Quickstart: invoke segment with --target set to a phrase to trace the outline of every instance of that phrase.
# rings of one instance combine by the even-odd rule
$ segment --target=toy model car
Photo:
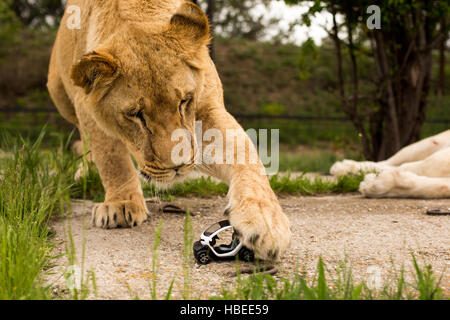
[[[223,244],[216,246],[216,241],[219,240],[218,234],[224,231],[233,228],[230,224],[228,220],[224,220],[212,225],[203,232],[200,237],[200,240],[195,242],[193,246],[194,257],[199,264],[207,264],[214,260],[229,260],[233,259],[237,256],[241,260],[250,262],[254,260],[254,253],[242,244],[234,232],[233,231],[231,242],[229,245]]]

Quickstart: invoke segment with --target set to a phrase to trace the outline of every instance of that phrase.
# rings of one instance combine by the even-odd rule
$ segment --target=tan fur
[[[82,11],[81,29],[70,30],[66,26],[67,14],[63,17],[50,62],[48,88],[57,108],[66,119],[78,126],[84,143],[88,144],[93,160],[98,168],[106,191],[105,202],[94,207],[92,218],[95,226],[106,228],[140,225],[146,218],[147,212],[138,176],[128,153],[134,156],[141,172],[157,182],[171,182],[183,177],[192,169],[193,164],[172,163],[171,150],[176,142],[171,141],[171,133],[176,129],[186,129],[194,137],[194,121],[203,121],[203,131],[213,128],[219,129],[225,135],[225,129],[238,129],[240,136],[248,141],[246,152],[255,153],[254,147],[235,119],[225,110],[221,83],[214,65],[208,55],[209,29],[206,15],[193,3],[174,0],[69,0],[68,5],[78,5]],[[200,169],[227,182],[230,187],[228,212],[231,223],[239,233],[245,245],[255,250],[261,259],[276,258],[288,247],[291,235],[288,222],[265,176],[261,172],[262,165],[260,161],[256,164],[199,164]],[[192,151],[197,150],[194,139],[191,143]],[[187,100],[181,107],[181,115],[179,109],[182,100]]]

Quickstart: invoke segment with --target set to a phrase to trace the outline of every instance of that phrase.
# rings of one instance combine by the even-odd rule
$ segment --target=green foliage
[[[275,175],[270,178],[270,184],[275,193],[297,195],[314,195],[326,193],[338,193],[357,192],[360,183],[363,179],[363,174],[359,175],[347,175],[338,177],[336,181],[318,177],[314,178],[305,177],[304,175],[293,178],[288,175],[286,176]],[[228,191],[227,185],[220,182],[216,182],[209,177],[206,178],[202,177],[197,179],[188,180],[182,184],[178,184],[164,192],[173,196],[202,196],[204,197],[218,195],[226,195]],[[153,190],[154,186],[144,186],[145,193],[154,196],[155,192],[148,192],[149,188]]]
[[[322,259],[319,258],[314,279],[309,279],[306,275],[297,272],[294,276],[289,278],[281,277],[274,278],[273,276],[261,274],[254,274],[246,278],[239,276],[235,283],[229,288],[224,288],[219,296],[211,297],[211,299],[239,300],[361,300],[388,299],[386,300],[400,299],[438,300],[444,298],[439,283],[434,276],[430,266],[420,267],[415,258],[412,254],[413,263],[416,276],[414,283],[406,283],[402,273],[389,281],[382,289],[369,288],[365,282],[355,283],[351,268],[347,266],[345,261],[336,267],[334,273],[328,271]]]
[[[23,24],[31,27],[42,26],[48,26],[53,27],[58,25],[60,19],[64,11],[66,1],[60,0],[8,0],[10,8],[13,10],[18,18]]]
[[[326,193],[341,193],[356,192],[364,178],[364,174],[356,175],[349,174],[344,176],[337,177],[336,181],[326,179],[321,177],[311,178],[306,177],[303,175],[293,178],[288,175],[284,176],[275,175],[270,178],[270,184],[275,193],[297,195],[314,195]]]
[[[54,32],[46,30],[37,30],[21,27],[16,29],[15,33],[8,31],[8,35],[11,39],[5,42],[0,39],[0,108],[13,108],[17,106],[31,108],[52,108],[52,103],[46,87],[49,59],[55,34]],[[0,33],[3,31],[0,21]],[[43,123],[37,124],[42,127]],[[5,116],[1,113],[0,117]],[[14,116],[10,114],[8,116]]]
[[[4,0],[0,2],[0,59],[5,53],[5,49],[9,45],[14,41],[20,26],[20,24],[14,13],[9,6],[12,0]]]
[[[312,39],[308,39],[300,46],[299,61],[298,59],[299,78],[302,80],[307,80],[311,75],[311,70],[316,68],[319,54],[317,47]]]
[[[415,256],[412,254],[413,263],[416,274],[416,283],[415,288],[419,293],[418,299],[423,300],[431,300],[442,299],[442,290],[439,286],[440,280],[436,282],[431,266],[426,264],[424,268],[420,267]]]
[[[81,260],[77,258],[76,248],[70,223],[69,222],[67,233],[67,239],[64,244],[65,248],[65,255],[67,259],[68,267],[63,274],[66,281],[66,286],[70,299],[75,300],[86,300],[89,294],[93,293],[97,297],[97,289],[95,273],[91,270],[86,272],[85,267],[85,238],[82,239]],[[70,212],[69,214],[69,220],[71,219]]]
[[[244,38],[253,40],[260,39],[271,26],[275,25],[278,21],[277,19],[265,19],[264,14],[254,10],[255,7],[258,6],[267,8],[271,0],[214,0],[214,12],[213,23],[215,30],[215,32],[223,36],[235,38]],[[209,0],[198,0],[197,3],[206,11],[208,7]]]
[[[151,184],[144,184],[143,187],[144,194],[147,196],[152,196],[159,195],[163,200],[169,198],[170,201],[170,196],[196,196],[205,197],[213,195],[222,195],[227,193],[228,189],[227,185],[223,183],[219,183],[213,180],[209,177],[202,177],[197,179],[189,179],[182,183],[178,183],[172,186],[165,190],[161,190],[157,189],[155,185]]]
[[[284,114],[291,115],[345,117],[336,93],[337,81],[334,56],[331,44],[325,39],[321,46],[316,46],[316,55],[311,61],[315,67],[309,67],[307,79],[301,80],[299,76],[300,47],[291,44],[275,45],[239,39],[225,39],[216,37],[216,63],[224,88],[224,96],[227,109],[233,113],[259,113],[262,105],[284,105]],[[5,62],[0,64],[0,107],[13,107],[19,105],[26,107],[53,107],[45,87],[49,55],[54,34],[50,32],[27,32],[22,34],[20,45],[8,46]],[[280,128],[280,143],[294,145],[303,144],[314,145],[319,141],[328,141],[340,145],[346,149],[357,146],[360,142],[357,132],[350,122],[326,121],[302,121],[237,119],[246,128]],[[68,127],[67,122],[57,114],[10,114],[0,113],[0,130],[18,132],[33,139],[37,136],[43,124],[50,122],[54,133],[56,125],[59,129]],[[374,69],[373,61],[364,55],[359,55],[360,87],[362,93],[370,93],[372,87],[371,83]],[[429,119],[435,114],[440,118],[445,118],[447,101],[443,99],[439,101],[431,96]],[[446,129],[446,124],[425,124],[423,135],[428,136]],[[348,61],[344,60],[344,74],[348,75],[350,71]],[[369,108],[374,105],[364,102]],[[450,73],[446,72],[449,79]],[[434,112],[440,109],[440,113]]]
[[[303,16],[303,23],[309,25],[313,16],[324,11],[332,14],[335,22],[329,28],[328,32],[335,46],[335,69],[338,75],[338,90],[334,90],[337,96],[341,98],[342,109],[352,121],[359,134],[363,137],[362,142],[365,157],[371,160],[388,158],[407,144],[417,140],[427,108],[427,96],[429,96],[432,50],[440,36],[448,38],[449,27],[443,28],[443,22],[450,17],[450,13],[448,1],[398,1],[386,0],[374,2],[369,0],[359,1],[337,1],[315,0],[314,2],[298,0],[286,0],[286,4],[302,4],[309,8]],[[373,30],[368,23],[373,14],[366,11],[372,5],[377,5],[380,10],[381,27]],[[300,58],[300,79],[309,78],[308,67],[315,65],[302,54]],[[371,68],[367,69],[365,65],[368,61]],[[414,73],[416,78],[409,77]],[[349,64],[351,68],[345,66]]]
[[[330,151],[318,151],[313,153],[297,152],[280,152],[280,157],[279,161],[280,165],[279,170],[283,172],[284,171],[299,172],[318,172],[327,173],[332,165],[340,158],[334,153]],[[352,159],[354,156],[352,154]]]
[[[360,182],[365,178],[361,175],[347,175],[338,177],[334,180],[320,177],[311,178],[303,175],[295,177],[275,175],[270,178],[270,183],[272,188],[276,193],[296,195],[312,195],[332,193],[340,193],[357,192]],[[178,183],[164,190],[158,189],[152,184],[143,184],[144,195],[147,197],[159,196],[163,201],[172,201],[175,196],[184,197],[194,196],[205,197],[220,195],[225,196],[228,191],[228,186],[224,183],[216,181],[209,177],[202,177],[194,179],[189,179],[182,183]],[[92,164],[90,164],[88,174],[83,177],[72,185],[70,189],[72,198],[90,199],[101,203],[104,199],[104,190],[98,172]]]
[[[273,104],[268,104],[263,106],[260,110],[261,113],[263,114],[275,116],[277,115],[281,115],[285,114],[286,110],[285,106],[279,103],[271,103]]]
[[[70,189],[72,198],[81,199],[90,199],[96,202],[104,202],[104,190],[99,173],[94,163],[87,161],[80,164],[82,164],[81,168],[84,173],[79,179],[73,182]],[[79,158],[79,163],[81,160]]]
[[[292,279],[282,278],[278,280],[269,275],[255,274],[247,278],[238,278],[232,289],[223,289],[221,297],[213,297],[213,299],[240,300],[339,300],[356,300],[362,298],[362,294],[363,284],[354,284],[353,278],[339,273],[339,279],[344,279],[343,283],[338,280],[331,286],[327,277],[325,264],[323,262],[322,258],[319,258],[316,271],[316,275],[313,280],[308,280],[304,274],[296,273]],[[347,274],[351,274],[351,271],[344,270]]]
[[[162,220],[160,220],[155,230],[154,235],[153,247],[152,254],[152,276],[150,284],[150,291],[152,300],[158,300],[157,286],[160,262],[159,261],[159,248],[161,237],[162,224]],[[168,290],[165,295],[165,300],[169,300],[171,296],[174,282],[174,278],[170,284]]]
[[[51,233],[49,229],[49,219],[52,213],[59,210],[61,213],[69,199],[68,193],[69,187],[67,182],[73,163],[62,152],[48,153],[42,153],[40,147],[45,134],[43,130],[35,143],[6,136],[1,138],[1,144],[8,152],[3,155],[0,160],[0,264],[0,299],[46,299],[50,297],[49,288],[43,286],[42,271],[48,267],[51,261],[53,245],[49,240]],[[61,149],[67,146],[61,143]]]
[[[182,295],[183,299],[187,300],[191,298],[192,291],[191,284],[191,273],[193,265],[193,251],[192,249],[194,236],[192,226],[192,218],[189,211],[187,211],[184,221],[184,225],[183,232],[184,230],[184,235],[183,248],[184,246],[183,255],[183,264],[184,286],[183,293]]]

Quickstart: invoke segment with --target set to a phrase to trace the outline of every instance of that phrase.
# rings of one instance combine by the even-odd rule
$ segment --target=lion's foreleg
[[[226,211],[230,221],[246,247],[253,249],[261,259],[275,259],[285,251],[290,242],[291,234],[288,220],[281,208],[275,194],[271,188],[263,166],[250,139],[233,117],[224,110],[219,109],[210,112],[199,119],[202,125],[202,132],[205,137],[213,133],[220,133],[221,138],[210,142],[204,141],[202,147],[201,162],[199,166],[200,170],[221,179],[229,185],[229,191],[228,195],[229,201]]]
[[[147,211],[138,176],[127,149],[125,145],[117,139],[107,135],[100,129],[93,119],[86,115],[82,115],[80,128],[83,139],[89,146],[93,161],[97,167],[104,187],[106,192],[104,203],[98,204],[94,207],[92,214],[92,221],[94,226],[105,228],[112,228],[120,226],[131,226],[139,225],[147,218]]]

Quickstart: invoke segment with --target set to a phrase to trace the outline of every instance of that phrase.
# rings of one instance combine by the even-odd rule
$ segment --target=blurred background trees
[[[274,18],[268,19],[265,16],[265,12],[261,12],[261,9],[267,9],[271,1],[269,0],[193,0],[193,2],[200,6],[206,13],[210,22],[212,35],[217,34],[223,37],[230,38],[241,38],[255,41],[260,39],[270,27],[276,24],[279,20]],[[214,41],[211,42],[211,55],[214,61]]]
[[[447,1],[392,0],[374,1],[353,1],[251,0],[193,0],[208,14],[214,35],[211,52],[223,83],[227,108],[234,114],[241,115],[240,122],[246,127],[281,128],[280,139],[283,144],[294,146],[326,144],[326,148],[354,150],[362,158],[379,160],[387,157],[403,146],[423,137],[449,128],[449,122],[434,123],[424,121],[450,119],[450,67],[448,59],[449,9]],[[32,109],[53,108],[45,86],[48,61],[59,20],[64,10],[65,0],[1,0],[0,5],[0,108],[21,108]],[[0,113],[0,129],[23,125],[30,118],[35,125],[59,116]],[[322,38],[302,36],[302,42],[292,42],[299,35],[293,33],[296,27],[311,25],[318,28],[317,17],[328,35]],[[288,28],[279,28],[287,19],[273,9],[284,2],[302,10]],[[367,6],[377,3],[381,10],[381,30],[371,30],[367,26]],[[298,117],[294,121],[283,117]],[[261,117],[243,117],[256,114]]]
[[[67,1],[59,0],[6,0],[10,2],[10,7],[13,11],[18,19],[26,26],[54,26],[58,24],[60,18],[64,12],[65,2]]]
[[[207,14],[213,27],[213,31],[218,33],[223,37],[242,38],[252,40],[259,40],[271,26],[275,25],[280,20],[273,18],[266,18],[266,12],[261,10],[269,7],[271,0],[194,0],[193,2],[199,5]]]
[[[20,25],[17,17],[14,13],[10,8],[10,5],[12,1],[8,0],[4,0],[4,2],[0,2],[0,44],[3,44],[0,48],[0,58],[3,52],[4,55],[5,47],[11,43],[14,38],[17,31]]]
[[[356,1],[351,0],[341,1],[334,0],[324,1],[316,0],[302,19],[307,24],[311,15],[326,11],[332,14],[333,22],[327,31],[334,42],[339,90],[339,96],[343,110],[352,122],[362,138],[363,148],[365,157],[372,160],[382,160],[389,157],[405,146],[419,140],[426,113],[432,78],[433,50],[440,46],[440,64],[439,90],[444,91],[445,43],[449,30],[445,23],[449,13],[449,3],[445,1]],[[374,69],[372,80],[374,84],[369,92],[360,87],[359,60],[362,55],[371,57]],[[370,29],[368,21],[371,15],[366,8],[376,4],[380,10],[378,18],[380,23],[380,28]],[[350,63],[349,77],[344,76],[343,59],[348,59]],[[297,4],[305,1],[285,0],[291,4]]]

